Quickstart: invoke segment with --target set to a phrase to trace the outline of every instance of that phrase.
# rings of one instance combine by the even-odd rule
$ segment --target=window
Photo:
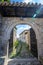
[[[25,32],[26,35],[28,32]]]

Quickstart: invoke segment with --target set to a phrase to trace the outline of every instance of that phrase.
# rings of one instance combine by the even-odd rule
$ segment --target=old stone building
[[[23,43],[24,42],[29,45],[30,48],[30,31],[28,30],[24,30],[24,31],[20,33],[20,39]]]
[[[8,56],[9,45],[9,41],[11,33],[11,32],[15,25],[20,24],[26,24],[30,25],[33,29],[35,33],[37,42],[37,47],[38,55],[38,59],[40,59],[40,57],[43,57],[43,11],[42,13],[43,9],[43,5],[39,4],[35,3],[37,4],[32,4],[34,3],[30,4],[28,2],[28,4],[20,2],[22,3],[20,3],[16,2],[18,3],[11,3],[13,4],[5,2],[4,3],[0,2],[0,32],[1,30],[0,37],[0,42],[3,46],[4,44],[6,48],[5,51],[8,51],[6,52],[7,54],[7,58]],[[6,8],[6,6],[7,6],[7,7]],[[21,17],[22,17],[22,18],[21,19]]]

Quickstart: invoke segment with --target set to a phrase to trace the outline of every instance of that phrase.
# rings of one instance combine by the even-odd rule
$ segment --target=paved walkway
[[[21,53],[21,56],[15,57],[17,58],[9,59],[8,56],[8,47],[7,50],[7,55],[5,56],[0,56],[0,65],[41,65],[39,61],[29,53],[28,55],[27,50],[27,48],[26,50],[24,45],[23,45]]]
[[[25,59],[27,58],[19,59],[15,58],[11,59],[7,59],[6,56],[1,56],[0,59],[1,63],[0,61],[0,65],[41,65],[39,61],[34,57],[35,58],[29,58]]]
[[[12,59],[8,60],[8,65],[41,65],[39,61],[35,58],[23,59],[15,59],[17,58],[14,59],[10,60]]]

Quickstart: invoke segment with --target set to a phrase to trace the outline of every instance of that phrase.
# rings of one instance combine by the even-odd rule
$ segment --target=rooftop
[[[19,2],[21,3],[18,2],[14,3],[16,2],[11,3],[5,2],[4,3],[0,2],[0,12],[3,17],[28,17],[32,18],[35,14],[37,14],[36,18],[43,18],[43,5],[35,3],[36,4],[33,3],[29,4],[31,3],[26,4],[26,3]],[[39,11],[40,11],[40,12],[39,13]]]
[[[21,35],[25,32],[26,33],[31,30],[25,30],[23,31],[18,35]]]

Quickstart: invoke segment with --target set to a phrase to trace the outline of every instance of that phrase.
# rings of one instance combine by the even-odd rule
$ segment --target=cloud
[[[20,30],[21,30],[25,27],[19,27],[21,28],[17,28]]]
[[[23,2],[29,3],[27,2],[33,3],[31,2],[35,3],[38,2],[36,3],[40,3],[43,4],[43,0],[23,0]]]
[[[39,3],[43,4],[43,0],[31,0],[34,1],[35,4],[36,2]]]
[[[26,25],[22,26],[21,25],[18,29],[18,31],[25,30],[26,29],[30,29],[30,26]]]
[[[22,1],[27,3],[29,2],[32,2],[32,0],[24,0]]]
[[[43,0],[39,0],[39,3],[43,4]]]

